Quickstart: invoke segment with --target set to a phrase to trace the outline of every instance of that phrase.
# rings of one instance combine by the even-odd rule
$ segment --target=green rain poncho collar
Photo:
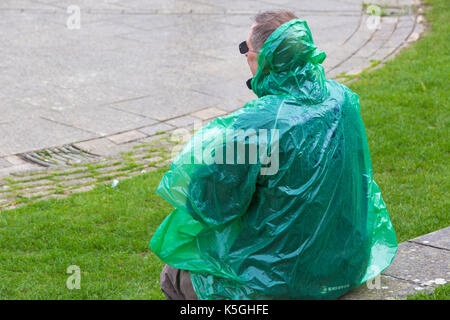
[[[258,97],[269,95],[279,95],[292,96],[298,101],[309,104],[315,104],[320,103],[327,98],[328,94],[323,67],[320,65],[326,57],[325,53],[317,48],[314,44],[311,33],[306,21],[295,19],[282,25],[271,34],[262,47],[257,57],[259,66],[255,76],[252,81],[252,89]]]

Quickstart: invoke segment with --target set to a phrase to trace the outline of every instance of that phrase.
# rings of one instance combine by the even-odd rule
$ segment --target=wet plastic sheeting
[[[174,209],[153,235],[150,245],[159,258],[175,268],[190,270],[194,289],[200,299],[334,299],[379,274],[391,263],[397,249],[396,236],[379,188],[374,180],[365,130],[361,117],[358,96],[343,85],[326,79],[322,65],[326,55],[315,46],[307,22],[300,20],[292,20],[278,28],[265,43],[258,56],[259,67],[251,85],[258,99],[249,102],[242,108],[228,116],[217,118],[198,130],[175,159],[157,189],[157,193],[173,205]],[[248,149],[245,157],[238,160],[242,146]],[[239,129],[250,134],[246,137]]]

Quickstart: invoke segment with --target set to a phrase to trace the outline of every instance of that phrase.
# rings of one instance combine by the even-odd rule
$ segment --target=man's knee
[[[172,267],[166,264],[161,273],[160,279],[161,283],[161,288],[163,292],[168,300],[196,300],[197,298],[191,282],[190,275],[189,271],[177,269]]]
[[[173,268],[166,264],[162,271],[160,277],[160,282],[161,288],[167,300],[176,300],[176,297],[177,293],[175,289],[173,284],[174,280],[172,280],[175,274],[174,270],[171,270],[175,268]]]

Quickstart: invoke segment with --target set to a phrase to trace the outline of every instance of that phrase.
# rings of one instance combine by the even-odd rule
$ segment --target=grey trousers
[[[192,283],[190,278],[190,274],[188,270],[183,270],[174,268],[166,264],[162,271],[160,278],[161,284],[161,288],[167,300],[198,300],[197,296],[193,288]]]

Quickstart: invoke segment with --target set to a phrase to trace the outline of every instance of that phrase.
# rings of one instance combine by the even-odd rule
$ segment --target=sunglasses
[[[250,50],[248,46],[246,41],[244,41],[239,44],[239,50],[241,54],[247,54],[245,53],[249,52],[260,53],[257,51]]]
[[[244,41],[239,44],[239,50],[241,54],[245,54],[250,51],[249,50],[249,49],[246,41]]]

